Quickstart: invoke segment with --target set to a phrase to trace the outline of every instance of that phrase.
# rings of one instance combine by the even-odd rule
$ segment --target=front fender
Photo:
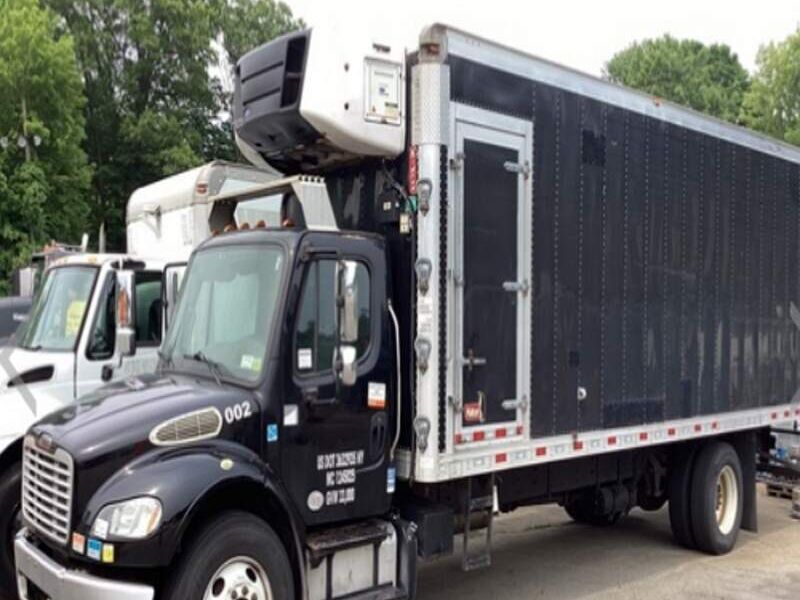
[[[114,563],[118,566],[143,568],[162,567],[170,565],[189,532],[190,523],[208,497],[221,493],[227,487],[233,488],[246,485],[270,494],[283,505],[287,513],[291,514],[286,494],[269,469],[256,454],[241,445],[221,440],[214,440],[206,444],[183,448],[161,449],[150,452],[122,468],[94,493],[76,529],[89,540],[92,524],[104,506],[144,495],[156,497],[161,501],[163,510],[162,524],[156,534],[147,539],[138,541],[121,541],[110,536],[104,542],[114,545]],[[298,540],[298,529],[294,519],[290,518],[293,536]],[[75,554],[76,558],[88,561],[86,556]],[[231,498],[233,507],[239,499]]]

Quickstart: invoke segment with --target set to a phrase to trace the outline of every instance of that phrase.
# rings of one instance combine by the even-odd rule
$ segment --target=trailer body
[[[609,525],[636,507],[654,511],[667,504],[676,541],[716,555],[731,550],[740,528],[756,530],[755,455],[767,441],[769,424],[797,418],[800,229],[800,151],[787,145],[438,24],[423,31],[418,49],[408,55],[384,40],[332,42],[317,30],[291,33],[245,55],[238,63],[233,123],[242,150],[294,176],[213,198],[221,208],[258,198],[278,209],[277,225],[231,227],[195,249],[157,373],[103,389],[78,411],[56,413],[34,425],[24,440],[26,461],[55,460],[71,493],[52,500],[66,516],[59,520],[29,518],[15,544],[22,595],[32,588],[56,600],[87,592],[141,599],[255,595],[282,598],[413,598],[417,560],[454,552],[454,532],[464,532],[463,568],[489,566],[493,514],[524,505],[557,501],[578,522]],[[34,494],[26,506],[34,517],[43,513]]]

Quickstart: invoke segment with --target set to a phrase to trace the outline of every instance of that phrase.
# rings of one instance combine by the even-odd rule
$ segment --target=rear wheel
[[[692,526],[697,547],[704,552],[717,555],[729,552],[735,545],[741,523],[743,505],[742,470],[738,455],[731,445],[721,442],[710,442],[699,454],[693,470],[691,498],[692,514]]]
[[[271,528],[261,520],[251,514],[235,512],[224,515],[210,523],[195,540],[181,559],[176,572],[166,585],[163,596],[164,600],[183,600],[189,598],[201,600],[218,600],[234,598],[240,600],[289,600],[295,598],[291,564],[281,541]]]
[[[17,598],[16,587],[16,575],[14,563],[14,539],[21,526],[20,500],[21,490],[21,467],[19,463],[15,463],[0,476],[0,533],[3,537],[0,547],[0,598]]]

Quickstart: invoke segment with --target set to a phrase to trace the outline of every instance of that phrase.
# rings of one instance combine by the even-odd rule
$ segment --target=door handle
[[[113,365],[107,364],[102,366],[101,371],[101,379],[103,382],[107,382],[111,380],[113,376],[114,369]]]
[[[313,408],[328,406],[334,405],[337,401],[336,397],[320,399],[319,394],[319,389],[316,387],[311,387],[302,389],[302,396],[303,400],[308,407]]]
[[[503,410],[509,411],[519,409],[524,412],[527,408],[527,398],[523,396],[521,399],[507,399],[502,401],[502,406]]]
[[[529,288],[529,284],[527,280],[520,281],[507,281],[502,284],[503,290],[509,292],[522,292],[525,296],[528,292]]]

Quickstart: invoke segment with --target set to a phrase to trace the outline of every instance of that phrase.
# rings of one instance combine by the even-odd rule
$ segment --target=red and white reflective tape
[[[520,425],[470,428],[455,434],[453,453],[439,456],[434,472],[418,473],[419,481],[441,481],[445,479],[573,458],[644,447],[711,436],[729,432],[757,429],[800,417],[800,405],[783,405],[663,422],[654,424],[529,439],[524,437],[525,429]]]
[[[519,425],[517,426],[509,426],[479,429],[469,429],[455,434],[454,441],[456,445],[469,444],[473,443],[511,438],[522,436],[524,432],[523,426]]]

